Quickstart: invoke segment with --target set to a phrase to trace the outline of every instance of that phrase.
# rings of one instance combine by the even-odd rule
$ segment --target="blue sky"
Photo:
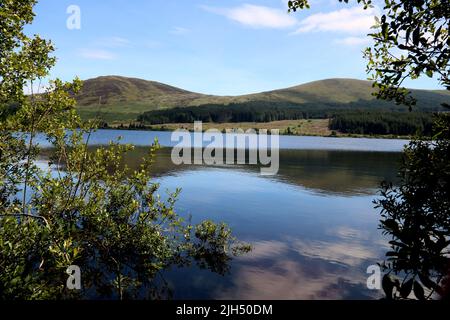
[[[373,21],[373,16],[379,12],[377,8],[365,11],[355,5],[342,4],[335,0],[311,0],[312,9],[287,15],[287,0],[69,0],[40,0],[36,8],[35,22],[27,28],[28,33],[36,33],[52,40],[57,48],[58,63],[50,76],[69,80],[76,76],[85,79],[103,75],[121,75],[158,81],[196,92],[224,95],[236,95],[287,87],[311,81],[335,77],[367,79],[362,51],[370,42],[366,36]],[[69,5],[77,5],[81,10],[81,28],[73,30],[66,28],[66,22],[70,15],[66,12]],[[422,79],[407,83],[410,87],[434,89],[439,88],[437,82],[427,79]]]

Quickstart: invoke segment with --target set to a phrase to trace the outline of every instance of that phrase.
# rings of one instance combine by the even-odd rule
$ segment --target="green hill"
[[[142,112],[178,107],[199,106],[209,104],[214,104],[226,106],[231,103],[236,104],[250,102],[256,104],[293,105],[301,108],[301,105],[317,105],[323,108],[333,104],[333,108],[386,107],[397,108],[393,103],[377,100],[372,96],[373,88],[369,81],[349,79],[330,79],[312,82],[289,88],[254,94],[239,96],[220,96],[206,95],[188,91],[157,82],[117,76],[106,76],[84,81],[83,89],[77,97],[79,113],[85,118],[99,117],[108,122],[119,122],[134,121]],[[438,110],[443,102],[450,102],[450,93],[443,91],[412,90],[413,94],[418,100],[418,110]]]
[[[103,107],[125,105],[129,103],[134,104],[140,104],[149,106],[170,107],[176,104],[181,104],[203,96],[202,95],[184,90],[157,82],[133,78],[128,78],[116,76],[105,76],[92,79],[90,79],[83,82],[83,87],[81,92],[77,97],[79,106],[93,106],[100,105]]]
[[[251,99],[262,101],[268,100],[273,101],[286,101],[299,104],[308,103],[316,103],[320,104],[325,103],[346,104],[358,102],[363,104],[366,101],[375,101],[380,102],[371,94],[376,91],[372,87],[372,83],[368,81],[352,79],[327,79],[308,83],[286,89],[282,89],[253,95],[250,95]],[[439,108],[440,104],[450,99],[450,94],[444,90],[437,90],[433,91],[427,90],[411,90],[414,97],[418,98],[418,107],[421,109],[432,109]]]

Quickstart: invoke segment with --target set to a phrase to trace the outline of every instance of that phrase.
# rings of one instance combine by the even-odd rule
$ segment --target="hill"
[[[378,100],[372,95],[375,91],[370,81],[351,79],[345,79],[329,79],[312,82],[288,88],[266,92],[248,96],[251,100],[264,101],[283,101],[298,104],[340,104],[343,106],[347,104],[357,104],[363,106],[369,102],[370,105],[377,104],[383,104],[384,101]],[[445,90],[411,90],[412,94],[418,101],[418,108],[422,110],[427,109],[439,109],[441,104],[450,100],[450,94]],[[384,105],[392,107],[396,104],[388,103]]]
[[[351,109],[365,107],[376,108],[380,107],[397,108],[394,103],[376,100],[372,95],[373,90],[371,82],[352,79],[326,79],[284,89],[240,96],[222,96],[206,95],[185,90],[154,81],[116,76],[104,76],[84,81],[82,92],[77,97],[79,112],[85,118],[99,117],[108,122],[120,122],[133,121],[141,114],[148,111],[167,109],[177,107],[188,107],[212,104],[226,106],[230,104],[250,103],[254,105],[262,104],[266,106],[270,104],[292,106],[300,108],[304,105],[313,106]],[[450,101],[450,95],[447,91],[412,90],[413,94],[418,100],[418,110],[438,110],[441,103]]]
[[[82,90],[77,98],[79,106],[88,106],[97,105],[108,106],[125,104],[129,103],[136,104],[140,104],[152,106],[169,107],[175,104],[182,104],[203,96],[202,95],[157,82],[144,80],[135,78],[128,78],[116,76],[104,76],[84,81]]]

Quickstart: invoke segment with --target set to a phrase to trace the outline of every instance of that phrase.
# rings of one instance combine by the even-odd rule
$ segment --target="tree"
[[[174,206],[179,190],[163,201],[158,194],[158,185],[151,181],[152,155],[158,147],[156,142],[138,170],[132,170],[123,165],[123,156],[134,147],[117,142],[91,151],[89,147],[89,136],[96,127],[95,122],[83,123],[76,112],[74,96],[83,84],[77,79],[69,83],[55,80],[43,91],[36,92],[36,85],[47,75],[57,59],[50,56],[54,45],[38,36],[28,37],[23,30],[25,25],[32,22],[35,0],[0,0],[0,299],[61,299],[82,298],[88,296],[125,299],[130,298],[158,298],[170,296],[161,272],[172,265],[187,265],[193,263],[222,274],[228,271],[230,258],[250,250],[249,246],[238,242],[226,225],[206,221],[194,226],[175,213]],[[82,270],[82,291],[69,291],[65,286],[67,278],[66,268],[77,264]],[[47,165],[44,169],[37,164],[42,150],[38,143],[38,139],[47,139],[52,145]],[[30,88],[31,95],[23,94],[26,87]]]
[[[449,278],[450,262],[449,254],[450,242],[450,143],[449,139],[439,138],[433,142],[418,140],[411,142],[404,151],[402,165],[399,172],[400,176],[400,182],[396,187],[391,183],[383,182],[381,192],[381,198],[375,201],[376,207],[381,209],[381,227],[384,233],[391,237],[391,249],[386,255],[388,259],[382,265],[387,272],[383,281],[383,287],[388,298],[408,298],[413,289],[416,298],[421,299],[436,297],[436,293],[443,298],[448,298],[447,286]],[[393,274],[401,276],[402,281],[397,281]],[[446,127],[441,130],[448,130],[448,121]],[[437,123],[435,129],[440,126]]]
[[[381,230],[393,239],[389,242],[392,250],[387,253],[388,261],[382,264],[386,273],[382,283],[387,298],[411,299],[411,291],[419,299],[439,297],[449,299],[450,265],[450,141],[450,117],[447,112],[435,115],[433,140],[429,141],[418,138],[411,142],[404,151],[403,162],[399,172],[400,182],[396,187],[391,183],[383,183],[381,190],[381,199],[375,201],[376,207],[381,209]],[[448,0],[385,0],[381,17],[376,20],[373,33],[369,35],[374,41],[372,48],[366,49],[365,55],[368,60],[367,70],[377,89],[377,98],[391,100],[407,105],[411,110],[416,101],[402,85],[405,79],[416,79],[422,76],[435,77],[444,88],[450,91],[450,4]],[[289,1],[290,11],[309,8],[308,0]],[[372,0],[356,0],[366,8],[372,6]],[[401,276],[401,281],[393,275]]]
[[[450,72],[449,68],[450,46],[449,28],[450,14],[450,6],[448,0],[385,0],[381,18],[377,17],[373,28],[375,32],[368,35],[374,40],[373,47],[366,49],[365,55],[368,60],[368,69],[375,86],[380,89],[376,93],[379,98],[391,100],[410,106],[415,104],[414,98],[409,95],[409,91],[401,86],[407,78],[415,79],[423,75],[430,77],[436,76],[441,85],[450,90]],[[309,8],[308,0],[295,0],[288,3],[291,12],[300,9]],[[373,6],[373,0],[356,0],[356,2],[363,5],[365,9]],[[338,0],[348,4],[349,0]]]

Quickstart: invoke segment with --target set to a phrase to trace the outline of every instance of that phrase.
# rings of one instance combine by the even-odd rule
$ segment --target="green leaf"
[[[384,226],[394,231],[399,231],[398,224],[394,219],[387,219],[381,222]]]
[[[387,257],[394,257],[398,256],[398,252],[392,251],[390,251],[385,254]]]
[[[392,299],[393,297],[393,291],[395,284],[395,283],[391,276],[387,274],[383,276],[382,283],[382,287],[387,299]]]
[[[420,27],[418,27],[414,30],[413,35],[413,43],[416,47],[419,44],[420,40]]]
[[[424,290],[420,284],[416,281],[414,281],[413,289],[414,291],[414,295],[415,295],[417,299],[421,300],[425,300],[424,291]]]
[[[400,294],[402,298],[406,299],[410,294],[411,293],[414,281],[414,279],[411,279],[409,280],[401,286],[400,290]]]
[[[431,289],[435,288],[437,285],[426,275],[422,273],[419,273],[418,275],[420,280],[422,283],[426,288]]]

